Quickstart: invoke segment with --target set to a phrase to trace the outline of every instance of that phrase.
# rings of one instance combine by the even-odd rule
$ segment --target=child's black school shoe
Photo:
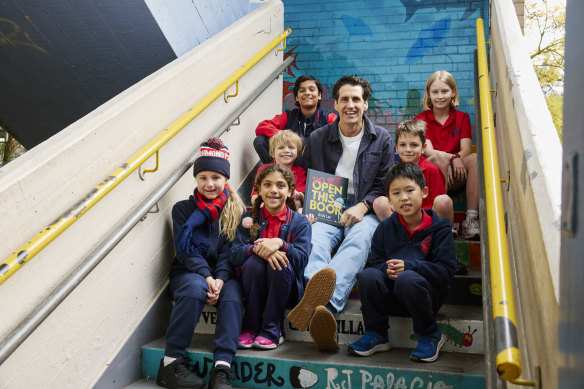
[[[190,368],[189,359],[185,357],[177,359],[166,366],[164,366],[163,359],[161,359],[156,382],[158,386],[174,389],[202,389],[205,385],[204,380],[197,376]]]
[[[291,324],[297,329],[301,331],[305,331],[309,324],[311,317],[317,306],[326,305],[330,300],[334,291],[336,280],[336,272],[331,268],[324,268],[313,275],[313,277],[309,280],[305,289],[304,295],[299,304],[288,313],[288,318]]]
[[[233,375],[230,367],[223,365],[218,365],[213,367],[210,373],[210,378],[208,386],[208,389],[232,389],[231,380],[233,379]]]
[[[322,306],[317,306],[310,322],[309,332],[319,351],[335,351],[339,350],[337,339],[338,339],[337,330],[337,323],[334,317],[330,311],[321,305]]]

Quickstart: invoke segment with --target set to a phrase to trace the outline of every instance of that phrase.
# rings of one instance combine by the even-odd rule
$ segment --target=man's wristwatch
[[[460,158],[460,155],[457,153],[453,154],[450,158],[450,165],[452,165],[452,164],[454,160],[454,159],[459,158]]]
[[[366,207],[369,212],[371,210],[371,206],[369,202],[366,200],[362,200],[362,202]]]

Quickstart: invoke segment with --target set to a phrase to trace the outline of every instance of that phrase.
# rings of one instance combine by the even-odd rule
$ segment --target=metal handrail
[[[236,82],[292,32],[289,28],[281,33],[218,86],[139,151],[124,163],[104,180],[92,189],[87,195],[71,208],[59,217],[57,221],[43,229],[27,242],[15,251],[5,260],[0,265],[0,285],[10,277],[26,263],[82,216],[135,170],[178,133],[230,87]]]
[[[488,247],[490,258],[492,307],[495,326],[496,352],[495,363],[500,377],[514,384],[529,386],[535,386],[535,382],[519,379],[522,371],[519,351],[514,300],[509,263],[507,240],[505,234],[503,206],[498,163],[498,155],[494,130],[486,49],[483,20],[479,17],[476,22],[480,109],[484,172],[488,243]]]
[[[0,363],[1,365],[54,310],[85,278],[131,230],[147,213],[190,168],[197,156],[193,155],[175,172],[150,194],[146,200],[138,207],[131,211],[120,226],[98,244],[96,249],[87,256],[81,263],[61,284],[50,296],[45,299],[37,309],[6,338],[5,342],[0,344]],[[212,135],[218,137],[230,128],[232,124],[261,94],[293,61],[293,57],[288,57],[264,80],[235,111],[224,120]]]

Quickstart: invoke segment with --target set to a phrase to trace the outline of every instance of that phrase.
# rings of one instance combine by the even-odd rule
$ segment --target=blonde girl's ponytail
[[[236,235],[237,229],[241,220],[241,217],[245,208],[243,202],[237,192],[232,189],[231,185],[226,185],[228,190],[229,196],[227,202],[224,206],[219,221],[219,229],[220,233],[227,237],[228,241],[233,241]]]

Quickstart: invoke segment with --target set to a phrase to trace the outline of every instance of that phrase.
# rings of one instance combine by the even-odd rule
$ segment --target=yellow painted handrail
[[[488,70],[483,20],[479,17],[476,22],[479,90],[480,96],[480,109],[485,189],[489,255],[490,259],[493,317],[495,325],[496,351],[495,362],[499,376],[508,381],[518,385],[535,386],[535,382],[518,379],[522,372],[518,342],[515,310],[508,254],[508,248],[505,233],[502,195],[500,185],[498,158],[494,128],[491,101],[491,91]]]
[[[5,281],[97,203],[142,164],[178,133],[230,87],[236,82],[292,32],[289,27],[277,36],[267,45],[227,78],[193,107],[179,118],[133,156],[124,163],[75,205],[59,217],[57,221],[43,229],[0,264],[0,285]]]

